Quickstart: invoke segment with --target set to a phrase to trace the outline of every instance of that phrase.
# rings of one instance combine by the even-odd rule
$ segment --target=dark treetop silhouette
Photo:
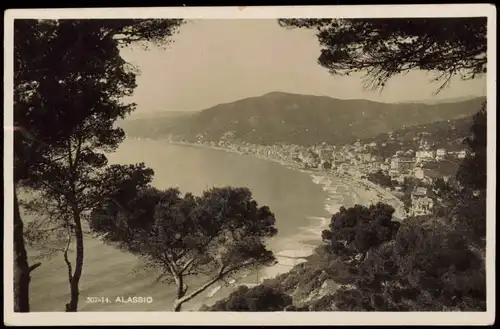
[[[332,73],[341,75],[356,72],[367,72],[367,87],[375,88],[382,87],[393,76],[416,69],[428,71],[436,71],[440,74],[434,80],[441,82],[438,91],[447,86],[453,76],[457,75],[464,79],[474,79],[477,75],[486,73],[486,46],[486,17],[473,17],[443,18],[391,18],[369,19],[279,19],[280,26],[291,28],[301,28],[316,29],[318,40],[322,48],[318,62]]]
[[[173,311],[181,311],[181,306],[224,278],[241,270],[273,263],[275,259],[272,252],[266,249],[265,239],[277,234],[274,215],[267,206],[258,206],[248,188],[213,188],[206,191],[198,198],[189,193],[181,197],[179,190],[172,188],[162,191],[150,187],[142,190],[133,198],[126,202],[128,209],[116,209],[115,204],[111,203],[99,211],[95,211],[91,219],[92,226],[96,231],[105,233],[107,238],[119,242],[125,249],[141,255],[151,267],[160,268],[163,274],[169,280],[175,282],[177,289],[176,299],[173,306]],[[187,283],[187,278],[194,277],[207,278],[191,290]],[[123,225],[116,225],[121,216]]]
[[[85,209],[95,200],[95,188],[100,182],[99,175],[108,162],[102,152],[114,150],[124,138],[123,130],[113,127],[114,121],[133,111],[136,105],[121,103],[120,98],[130,94],[136,85],[134,68],[120,57],[118,48],[133,42],[153,42],[166,44],[182,20],[29,20],[14,21],[14,124],[16,128],[14,152],[14,172],[16,185],[36,189],[54,211],[58,211],[77,241],[77,252],[74,270],[69,262],[71,300],[66,306],[67,311],[77,311],[79,291],[78,287],[83,265],[83,237],[81,222]],[[29,269],[24,248],[23,229],[16,196],[14,242],[15,264],[15,312],[29,312]]]

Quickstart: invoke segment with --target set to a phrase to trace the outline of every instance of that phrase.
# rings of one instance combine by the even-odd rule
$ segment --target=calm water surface
[[[109,156],[110,163],[127,164],[144,162],[155,171],[153,184],[158,188],[179,187],[183,193],[190,192],[198,195],[211,186],[222,186],[249,187],[259,205],[268,205],[275,214],[279,233],[277,237],[269,241],[269,245],[276,253],[280,251],[301,249],[300,241],[309,241],[315,237],[319,238],[319,232],[310,229],[318,226],[318,218],[329,215],[324,208],[327,195],[321,186],[313,183],[310,175],[286,168],[279,164],[254,157],[199,147],[174,145],[164,141],[142,140],[126,140],[115,153]],[[143,270],[143,263],[134,256],[87,236],[85,248],[85,264],[81,284],[80,310],[85,311],[170,311],[175,292],[170,285],[156,282],[157,272]],[[61,254],[57,254],[33,272],[31,291],[32,311],[61,311],[69,297],[66,268]],[[150,304],[106,304],[86,302],[86,297],[107,296],[114,301],[117,296],[152,296],[155,301]],[[204,303],[219,299],[228,294],[231,288],[215,286],[206,294],[202,294],[190,303],[186,303],[185,309],[195,309]]]

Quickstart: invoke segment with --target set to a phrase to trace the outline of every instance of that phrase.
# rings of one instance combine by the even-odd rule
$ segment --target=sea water
[[[276,217],[276,224],[279,234],[268,242],[268,246],[277,255],[278,264],[268,268],[259,268],[228,279],[228,284],[216,284],[185,305],[183,309],[197,310],[202,304],[210,304],[226,296],[240,284],[255,285],[262,280],[287,271],[311,254],[316,246],[321,243],[321,231],[327,227],[332,213],[336,212],[341,205],[349,205],[355,202],[356,195],[350,187],[332,176],[289,169],[280,164],[248,155],[243,155],[200,147],[173,145],[164,140],[126,139],[115,153],[109,155],[110,163],[129,164],[143,162],[155,171],[153,184],[158,188],[178,187],[183,193],[189,192],[200,195],[204,189],[216,186],[248,187],[259,205],[268,205]],[[135,256],[88,236],[85,239],[85,262],[80,287],[79,311],[170,311],[175,297],[175,287],[171,284],[158,282],[158,271],[144,268],[144,263]],[[44,260],[42,266],[33,272],[31,287],[31,307],[33,311],[62,311],[69,298],[67,269],[61,253],[55,255],[49,260]],[[154,302],[142,304],[90,303],[87,297],[108,297],[113,300],[117,297],[140,296],[152,297]],[[75,259],[72,251],[69,259]],[[30,250],[30,255],[34,255],[36,251]],[[194,278],[200,282],[204,278]]]

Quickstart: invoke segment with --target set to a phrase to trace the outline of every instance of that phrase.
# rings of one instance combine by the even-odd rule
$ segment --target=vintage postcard
[[[137,8],[8,10],[5,14],[4,141],[4,312],[6,325],[161,325],[198,324],[275,325],[490,324],[495,319],[496,43],[496,13],[494,5],[466,5]]]

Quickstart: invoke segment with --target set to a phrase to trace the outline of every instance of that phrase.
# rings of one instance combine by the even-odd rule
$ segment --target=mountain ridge
[[[221,105],[223,105],[250,99],[270,97],[300,96],[311,97],[326,98],[334,100],[343,101],[363,101],[380,104],[396,104],[400,105],[407,104],[428,104],[426,105],[444,104],[459,103],[457,102],[467,101],[475,99],[486,99],[486,96],[472,96],[474,95],[452,97],[448,98],[440,99],[432,99],[414,100],[402,101],[386,102],[360,98],[339,98],[326,95],[317,95],[296,93],[280,91],[271,91],[261,95],[251,96],[245,97],[237,100],[226,102],[220,103],[209,107],[203,110],[212,108]],[[203,111],[202,109],[197,112]]]
[[[350,100],[332,98],[328,96],[306,95],[278,92],[272,92],[259,96],[250,97],[227,103],[219,104],[199,112],[172,126],[169,133],[185,140],[192,141],[202,138],[207,141],[218,141],[230,132],[234,139],[261,144],[283,143],[300,144],[313,144],[321,142],[328,142],[334,144],[350,142],[356,139],[371,137],[401,128],[446,120],[468,117],[474,114],[487,98],[479,97],[466,101],[433,104],[417,103],[383,103],[364,99]]]

